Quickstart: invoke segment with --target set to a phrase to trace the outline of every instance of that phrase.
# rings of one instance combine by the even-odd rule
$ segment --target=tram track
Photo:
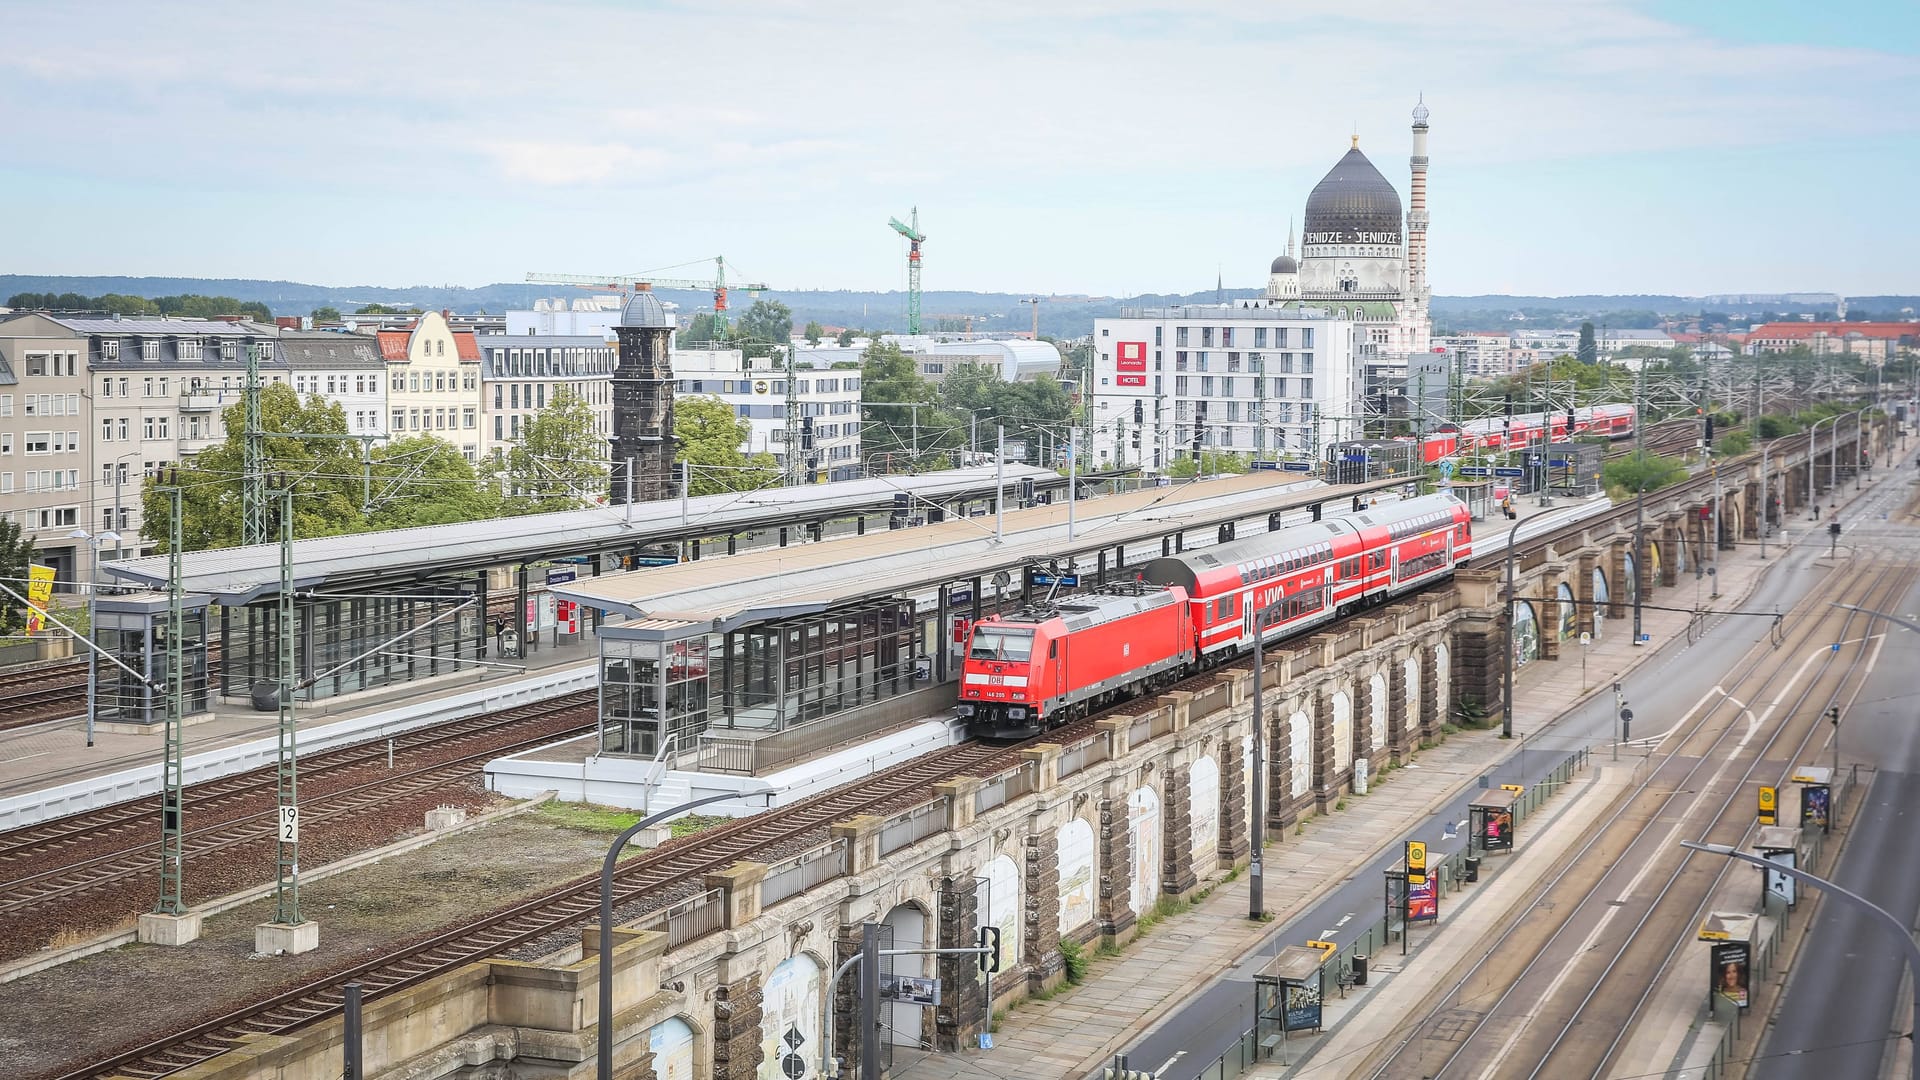
[[[1912,566],[1890,563],[1830,576],[1816,588],[1781,646],[1750,653],[1731,689],[1668,734],[1658,762],[1533,895],[1526,913],[1449,977],[1448,988],[1368,1076],[1425,1078],[1605,1076],[1657,985],[1721,884],[1731,865],[1688,860],[1676,842],[1684,836],[1739,845],[1753,826],[1750,802],[1755,784],[1782,782],[1819,732],[1818,715],[1855,680],[1826,648],[1793,668],[1783,660],[1865,626],[1856,615],[1826,606],[1841,596],[1870,607],[1904,591],[1914,579]],[[1787,714],[1760,740],[1765,721],[1783,706]],[[1607,928],[1622,919],[1632,920],[1623,940]],[[1821,659],[1804,686],[1794,689],[1817,654]]]

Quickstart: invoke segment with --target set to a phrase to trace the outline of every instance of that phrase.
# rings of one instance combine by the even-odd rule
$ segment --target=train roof
[[[1120,618],[1183,602],[1184,598],[1162,587],[1144,588],[1130,583],[1116,583],[1092,591],[1068,595],[1054,602],[1035,602],[986,625],[1039,624],[1058,618],[1063,620],[1069,631],[1079,630]]]
[[[1223,544],[1151,560],[1141,569],[1144,581],[1195,588],[1198,572],[1229,567],[1241,568],[1291,553],[1311,553],[1330,549],[1333,539],[1364,528],[1389,527],[1444,510],[1449,511],[1465,505],[1451,495],[1438,493],[1390,502],[1360,512],[1331,516],[1321,522],[1309,522]]]

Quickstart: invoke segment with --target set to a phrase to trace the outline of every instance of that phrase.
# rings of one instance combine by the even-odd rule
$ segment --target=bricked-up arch
[[[931,923],[926,913],[917,903],[896,904],[881,921],[892,930],[891,947],[900,950],[916,950],[930,947]],[[884,1007],[883,1018],[887,1029],[885,1037],[898,1046],[919,1047],[930,1044],[924,1033],[931,1029],[930,1018],[920,1005],[893,1002]],[[899,955],[891,958],[891,973],[922,978],[929,973],[929,956]]]
[[[820,1047],[821,1006],[824,983],[821,964],[808,954],[800,953],[780,963],[768,978],[762,997],[761,1060],[755,1074],[756,1080],[786,1080],[781,1064],[787,1054],[786,1037],[790,1031],[797,1031],[804,1047]],[[817,1077],[817,1054],[809,1059],[802,1053],[806,1065],[803,1078]]]
[[[1193,872],[1198,877],[1208,877],[1217,866],[1220,831],[1220,769],[1212,757],[1203,755],[1195,760],[1189,768],[1188,790]]]
[[[1384,674],[1376,672],[1368,680],[1370,721],[1368,725],[1369,733],[1369,750],[1376,751],[1383,749],[1386,744],[1387,726],[1387,680]]]
[[[1593,637],[1597,640],[1602,636],[1603,626],[1608,614],[1609,606],[1612,602],[1612,594],[1610,584],[1605,573],[1597,565],[1592,572],[1593,606],[1591,625]]]
[[[1557,605],[1555,629],[1558,639],[1563,641],[1576,637],[1579,632],[1580,621],[1577,601],[1572,586],[1563,581],[1556,586]]]
[[[695,1034],[690,1024],[681,1018],[675,1017],[654,1025],[649,1029],[648,1042],[651,1058],[652,1076],[657,1080],[695,1080]]]
[[[1296,798],[1306,795],[1312,783],[1312,768],[1311,741],[1312,721],[1304,710],[1295,710],[1286,723],[1291,757],[1290,796]]]
[[[1452,706],[1451,679],[1451,649],[1446,642],[1435,644],[1432,651],[1433,689],[1433,709],[1437,726],[1451,722],[1450,711]]]
[[[1352,699],[1345,690],[1333,692],[1330,699],[1331,721],[1331,774],[1328,780],[1351,767],[1353,752],[1353,729],[1354,719]]]
[[[1133,857],[1129,902],[1136,917],[1150,912],[1160,895],[1162,862],[1162,809],[1159,797],[1152,787],[1143,785],[1132,792],[1128,800],[1128,829]]]
[[[1022,882],[1018,864],[1009,855],[1000,855],[982,867],[978,896],[979,925],[996,927],[1000,929],[1004,973],[1017,968],[1021,955],[1021,929],[1023,909]]]
[[[1529,601],[1516,600],[1512,602],[1512,645],[1514,665],[1516,670],[1540,656],[1540,627],[1536,612]]]
[[[1417,653],[1401,660],[1402,731],[1399,745],[1404,749],[1410,749],[1421,724],[1422,684],[1421,667]]]
[[[1094,920],[1097,912],[1097,855],[1094,829],[1083,819],[1075,818],[1057,829],[1058,888],[1058,932],[1064,939]]]

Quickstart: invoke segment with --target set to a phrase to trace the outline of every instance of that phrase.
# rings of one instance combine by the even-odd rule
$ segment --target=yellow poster
[[[31,606],[27,614],[27,633],[37,633],[45,628],[45,618],[42,613],[50,604],[55,574],[54,567],[34,564],[29,567],[29,577],[27,595]]]

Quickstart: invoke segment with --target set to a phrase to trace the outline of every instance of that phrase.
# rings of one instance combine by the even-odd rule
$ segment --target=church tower
[[[671,498],[678,492],[671,475],[676,446],[673,434],[673,387],[670,351],[675,322],[647,284],[641,283],[626,305],[615,333],[618,341],[616,366],[612,377],[611,504],[628,502],[628,463],[632,462],[634,499],[638,502]]]
[[[1272,261],[1265,298],[1272,301],[1285,301],[1298,300],[1300,296],[1299,269],[1295,251],[1293,226],[1290,220],[1287,246],[1284,254]]]

